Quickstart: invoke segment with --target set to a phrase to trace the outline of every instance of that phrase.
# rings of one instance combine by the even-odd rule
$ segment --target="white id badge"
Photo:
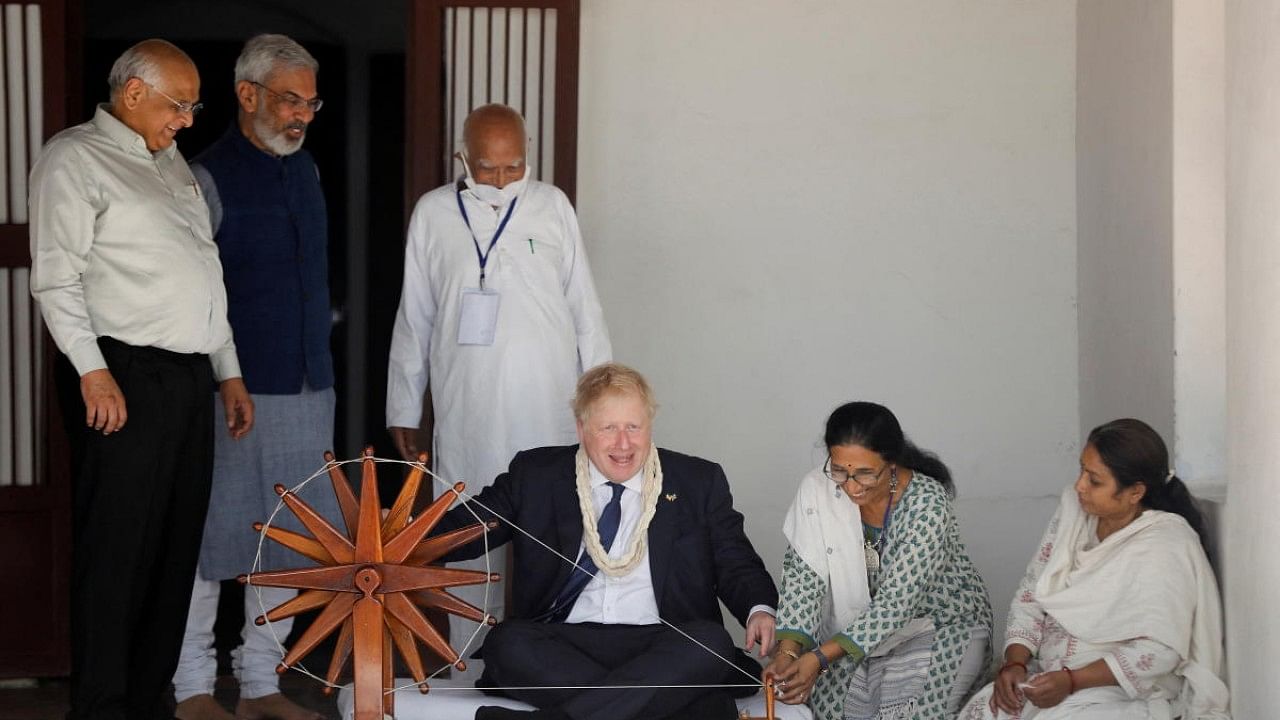
[[[494,341],[499,307],[500,295],[496,290],[467,288],[462,290],[461,309],[457,340],[459,345],[492,345]]]

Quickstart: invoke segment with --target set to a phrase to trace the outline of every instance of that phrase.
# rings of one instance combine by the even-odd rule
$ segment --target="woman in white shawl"
[[[896,418],[885,406],[856,401],[837,408],[828,419],[824,439],[830,457],[824,465],[803,479],[783,526],[787,540],[777,622],[778,647],[765,675],[774,677],[783,703],[808,705],[819,720],[951,720],[989,662],[992,615],[985,588],[960,539],[951,502],[953,488],[948,468],[935,456],[920,450],[906,439]]]
[[[1168,469],[1168,452],[1158,433],[1140,420],[1122,419],[1099,426],[1090,433],[1080,459],[1080,474],[1073,487],[1065,489],[1059,506],[1011,604],[1003,663],[994,683],[974,697],[959,716],[964,720],[1018,719],[1053,720],[1084,718],[1091,720],[1227,720],[1228,692],[1220,678],[1222,655],[1221,618],[1217,584],[1202,547],[1203,521],[1185,485]]]

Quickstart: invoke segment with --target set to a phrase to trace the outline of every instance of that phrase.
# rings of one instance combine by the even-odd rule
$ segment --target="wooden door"
[[[23,3],[0,2],[0,186],[0,367],[0,598],[0,677],[66,675],[69,671],[70,466],[52,381],[52,361],[55,352],[29,291],[30,259],[27,219],[27,177],[31,165],[45,139],[66,126],[68,105],[67,60],[67,9],[65,0],[33,0]]]

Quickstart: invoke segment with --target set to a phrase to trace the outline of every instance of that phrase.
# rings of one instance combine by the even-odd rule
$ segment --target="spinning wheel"
[[[372,447],[363,453],[361,491],[358,501],[332,452],[323,455],[346,529],[345,535],[281,484],[274,489],[312,536],[266,526],[265,536],[315,561],[320,567],[255,573],[237,578],[244,584],[300,589],[300,595],[254,620],[259,625],[323,607],[322,611],[284,657],[276,672],[284,673],[336,630],[340,633],[326,678],[332,689],[348,658],[354,656],[355,720],[380,720],[392,711],[392,647],[399,651],[421,692],[429,691],[417,640],[461,671],[466,665],[446,640],[428,621],[419,607],[436,609],[481,623],[494,624],[494,617],[446,592],[445,588],[498,581],[498,574],[431,565],[450,551],[480,538],[488,528],[480,522],[433,538],[425,538],[465,487],[457,482],[411,521],[410,514],[420,487],[427,455],[422,453],[386,517],[381,516]],[[263,523],[254,523],[254,529],[263,532]]]

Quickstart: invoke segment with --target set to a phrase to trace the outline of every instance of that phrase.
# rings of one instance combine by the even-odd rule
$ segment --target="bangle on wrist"
[[[1068,695],[1074,694],[1076,690],[1076,685],[1072,671],[1072,670],[1064,665],[1061,669],[1067,674],[1069,682],[1069,688]]]
[[[822,653],[820,648],[816,648],[811,651],[811,653],[817,656],[820,666],[819,675],[824,674],[828,672],[830,663],[827,657]]]
[[[1002,674],[1006,670],[1012,667],[1021,667],[1024,672],[1029,672],[1027,665],[1025,663],[1017,661],[1008,661],[1000,668],[997,674]]]

